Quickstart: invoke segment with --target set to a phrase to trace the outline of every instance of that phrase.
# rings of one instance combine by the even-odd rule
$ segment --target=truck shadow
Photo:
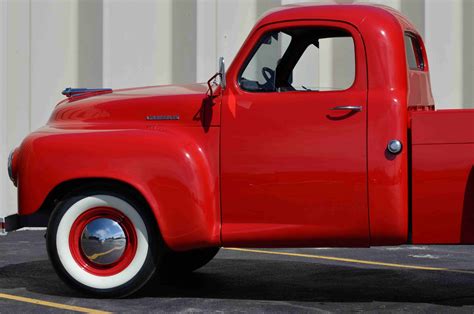
[[[462,215],[461,236],[461,243],[474,243],[474,165],[470,171],[467,181],[464,196],[463,211]]]
[[[8,265],[0,268],[0,289],[12,289],[23,288],[30,291],[42,294],[66,297],[77,297],[78,293],[70,288],[62,282],[53,269],[49,260],[43,260],[39,261],[29,262]]]
[[[171,280],[155,279],[133,298],[193,298],[309,302],[385,302],[408,303],[427,303],[452,306],[474,305],[474,275],[467,274],[414,270],[384,269],[367,269],[355,267],[328,265],[295,261],[224,259],[217,258],[200,270],[187,276]],[[75,298],[84,297],[64,285],[57,276],[47,260],[10,265],[0,268],[0,290],[24,288],[29,291],[45,295]],[[120,303],[126,300],[115,300]]]

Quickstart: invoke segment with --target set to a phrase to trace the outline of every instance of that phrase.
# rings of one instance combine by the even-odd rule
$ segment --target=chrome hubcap
[[[127,242],[126,234],[120,224],[114,220],[107,218],[97,218],[88,223],[82,232],[80,243],[81,250],[86,258],[93,263],[101,265],[109,265],[118,261],[123,255],[125,251]]]

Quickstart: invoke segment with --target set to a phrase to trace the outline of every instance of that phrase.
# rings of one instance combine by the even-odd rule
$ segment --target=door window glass
[[[345,90],[353,84],[355,76],[355,55],[353,39],[347,31],[336,29],[314,28],[290,28],[283,30],[267,33],[262,37],[254,51],[244,66],[239,79],[239,83],[242,89],[253,92],[317,91],[340,90]]]

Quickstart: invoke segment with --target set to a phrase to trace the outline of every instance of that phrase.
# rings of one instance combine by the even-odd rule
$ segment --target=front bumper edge
[[[14,214],[6,217],[0,217],[0,235],[5,235],[9,232],[17,230],[23,227],[21,223],[21,220],[19,215],[18,214]]]

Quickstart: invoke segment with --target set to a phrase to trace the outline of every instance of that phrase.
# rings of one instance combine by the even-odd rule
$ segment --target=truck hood
[[[188,84],[186,85],[173,85],[146,87],[115,90],[111,92],[87,93],[71,97],[62,101],[57,105],[50,118],[48,126],[67,128],[114,128],[146,126],[161,125],[200,126],[205,122],[210,126],[219,125],[219,118],[217,102],[218,97],[212,102],[207,95],[207,84]],[[202,121],[205,117],[208,120]]]

